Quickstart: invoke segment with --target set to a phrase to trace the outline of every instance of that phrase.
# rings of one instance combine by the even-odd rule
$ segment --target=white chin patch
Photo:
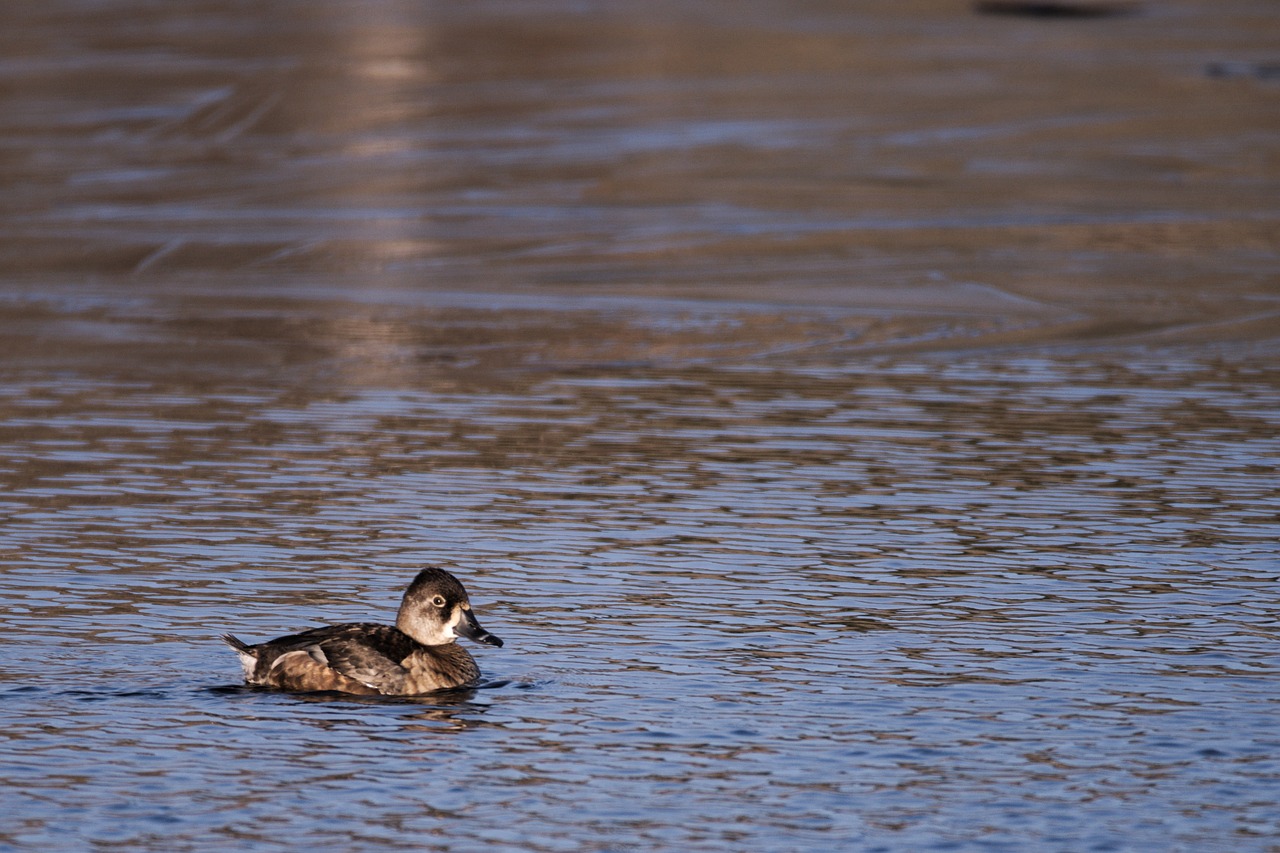
[[[463,620],[464,615],[460,608],[455,608],[453,618],[443,627],[442,635],[448,639],[455,639],[459,636],[455,630],[457,625]]]

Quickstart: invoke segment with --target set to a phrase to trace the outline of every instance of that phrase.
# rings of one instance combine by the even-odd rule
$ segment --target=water
[[[1275,168],[1265,124],[1275,85],[1263,74],[1209,74],[1210,67],[1259,68],[1271,5],[1175,3],[1085,23],[993,17],[929,4],[663,5],[311,3],[83,6],[70,1],[4,11],[3,124],[12,188],[0,202],[0,624],[0,850],[1274,850],[1279,836],[1280,372],[1276,342]],[[472,647],[488,679],[479,689],[410,699],[286,695],[244,688],[221,631],[256,641],[325,622],[392,619],[404,585],[424,563],[450,567],[504,648]]]

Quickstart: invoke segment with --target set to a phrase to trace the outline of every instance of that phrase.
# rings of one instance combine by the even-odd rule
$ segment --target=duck
[[[408,696],[474,685],[480,680],[481,671],[469,652],[454,642],[458,636],[501,648],[503,641],[480,626],[463,585],[450,573],[434,566],[420,570],[405,592],[393,626],[371,623],[351,623],[322,627],[251,645],[228,633],[220,638],[238,654],[246,684],[294,692],[336,692],[360,695]]]

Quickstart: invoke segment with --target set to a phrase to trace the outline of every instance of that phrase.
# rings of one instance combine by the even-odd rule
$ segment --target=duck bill
[[[470,609],[462,611],[462,618],[455,627],[456,633],[468,639],[481,643],[500,647],[504,644],[501,639],[483,629]]]

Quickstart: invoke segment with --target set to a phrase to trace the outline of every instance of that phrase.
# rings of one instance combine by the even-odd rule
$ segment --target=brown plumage
[[[503,641],[483,629],[474,616],[465,590],[453,575],[436,567],[421,570],[405,592],[394,627],[369,623],[354,623],[318,628],[255,645],[246,644],[229,633],[221,638],[239,654],[246,683],[292,691],[334,691],[366,695],[411,695],[472,684],[480,679],[480,670],[469,653],[454,642],[456,635],[499,647]]]

